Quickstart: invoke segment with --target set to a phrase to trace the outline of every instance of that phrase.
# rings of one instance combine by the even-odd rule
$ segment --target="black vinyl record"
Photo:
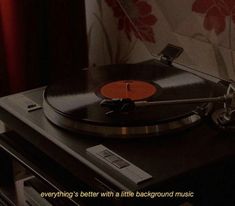
[[[61,127],[80,132],[85,132],[99,134],[102,129],[101,135],[114,136],[121,134],[129,136],[128,129],[132,130],[130,136],[135,135],[135,130],[138,136],[147,133],[151,135],[161,133],[159,125],[167,124],[172,121],[179,126],[173,126],[171,130],[177,129],[188,118],[195,114],[195,109],[203,104],[185,104],[165,105],[142,107],[129,112],[115,112],[110,115],[107,115],[110,109],[101,106],[100,104],[103,99],[115,98],[120,98],[120,93],[125,95],[125,91],[120,91],[120,87],[123,90],[130,88],[130,94],[134,94],[134,101],[150,101],[182,99],[210,97],[213,96],[213,85],[211,82],[191,73],[159,63],[157,64],[133,64],[111,65],[84,70],[73,75],[73,77],[53,85],[48,86],[44,93],[44,111],[49,120]],[[148,132],[146,127],[150,127],[150,132]],[[115,131],[118,130],[117,134],[111,130]],[[106,97],[106,88],[108,92]],[[147,132],[141,131],[146,130]]]

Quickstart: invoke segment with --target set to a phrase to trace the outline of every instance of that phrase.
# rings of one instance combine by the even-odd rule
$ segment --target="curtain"
[[[21,21],[19,17],[17,6],[18,1],[10,0],[0,0],[1,18],[1,40],[3,41],[1,46],[2,48],[2,54],[6,58],[1,58],[2,61],[6,61],[4,63],[5,68],[7,68],[7,73],[9,81],[9,87],[10,91],[15,92],[24,88],[25,88],[25,82],[24,78],[23,73],[24,64],[22,56],[23,55],[22,38]],[[7,86],[6,84],[1,86]]]
[[[0,3],[0,90],[0,95],[4,95],[8,93],[13,93],[47,84],[59,78],[63,78],[65,75],[70,74],[88,65],[87,51],[85,9],[84,2],[75,0],[22,0],[1,0]]]

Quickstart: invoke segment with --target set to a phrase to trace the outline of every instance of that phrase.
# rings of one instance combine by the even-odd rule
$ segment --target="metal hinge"
[[[181,54],[184,50],[183,48],[170,44],[169,44],[159,53],[160,59],[161,62],[167,64],[167,65],[171,65],[174,59],[175,59],[181,55]]]

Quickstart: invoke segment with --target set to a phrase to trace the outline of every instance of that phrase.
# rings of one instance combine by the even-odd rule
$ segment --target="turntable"
[[[170,132],[171,130],[184,128],[201,120],[198,109],[206,110],[208,105],[198,104],[187,104],[163,105],[143,107],[139,107],[130,111],[125,111],[132,105],[125,104],[125,99],[135,102],[139,104],[144,101],[169,100],[176,98],[181,99],[204,97],[212,97],[216,86],[197,76],[187,72],[167,67],[163,64],[155,65],[114,65],[98,68],[101,77],[106,77],[113,76],[113,79],[101,79],[93,77],[88,71],[83,71],[74,78],[59,84],[49,86],[45,89],[44,96],[43,109],[46,116],[49,120],[59,126],[73,131],[90,133],[104,137],[127,137],[153,135]],[[79,83],[83,79],[87,79],[87,85],[80,87]]]
[[[226,106],[233,110],[233,97],[234,89],[231,83],[229,94],[223,96],[221,92],[225,87],[220,82],[216,83],[208,80],[197,75],[177,68],[171,65],[170,61],[165,62],[166,56],[172,60],[176,58],[182,49],[172,45],[169,45],[164,49],[161,61],[157,61],[153,64],[137,64],[111,65],[94,68],[90,70],[85,69],[72,77],[50,86],[45,89],[43,96],[43,110],[46,117],[54,124],[60,127],[74,132],[109,138],[129,138],[138,137],[143,138],[170,133],[190,127],[197,123],[210,114],[213,108],[213,102],[226,103]],[[169,56],[173,49],[177,51],[172,54],[177,56]],[[220,113],[226,113],[225,108]],[[215,121],[221,126],[215,117]],[[215,116],[220,116],[224,114],[214,115]]]
[[[186,201],[200,205],[223,205],[223,201],[232,197],[234,186],[234,172],[235,140],[234,135],[235,87],[233,81],[225,80],[194,70],[187,63],[183,65],[175,61],[182,53],[184,61],[186,58],[181,47],[169,44],[160,52],[160,58],[136,64],[120,64],[84,69],[48,86],[0,98],[0,112],[1,118],[14,133],[1,135],[0,142],[1,147],[34,173],[38,177],[52,186],[55,190],[66,191],[111,191],[116,192],[125,191],[142,192],[174,191],[194,193],[196,199],[181,198],[177,200],[178,205]],[[114,205],[141,205],[143,199],[113,199]],[[86,201],[94,203],[97,199],[77,198],[74,202]],[[148,204],[156,205],[156,199],[148,199]],[[164,198],[162,205],[173,205],[166,203]]]
[[[46,87],[40,88],[1,98],[0,103],[1,119],[19,135],[6,135],[1,137],[1,147],[10,153],[38,176],[60,190],[85,191],[168,191],[170,190],[183,191],[187,188],[196,194],[202,202],[205,196],[213,201],[215,190],[211,191],[211,187],[218,187],[217,182],[212,182],[215,178],[223,182],[225,173],[227,177],[233,177],[234,168],[223,164],[232,165],[235,153],[234,124],[233,112],[234,108],[234,84],[210,77],[207,79],[203,76],[179,69],[163,62],[155,60],[139,64],[119,65],[110,65],[90,70],[84,69],[72,77]],[[45,173],[45,167],[36,166],[39,162],[29,162],[26,158],[38,160],[38,155],[46,155],[49,159],[64,168]],[[134,203],[141,204],[143,200],[138,199],[122,199],[120,205]],[[206,180],[206,192],[201,191],[201,183]],[[70,175],[64,179],[60,175],[65,175],[64,170]],[[229,189],[221,186],[226,196]],[[85,189],[80,185],[85,183],[89,187]],[[155,203],[152,199],[148,199],[148,204]],[[177,202],[188,201],[183,198]],[[46,161],[45,156],[40,161]],[[88,202],[94,200],[86,198]],[[80,202],[81,198],[74,201]],[[48,178],[48,174],[54,174]],[[189,201],[194,202],[193,198]],[[220,188],[217,192],[221,192]]]

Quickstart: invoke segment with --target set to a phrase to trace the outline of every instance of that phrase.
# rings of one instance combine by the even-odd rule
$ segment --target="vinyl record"
[[[159,63],[157,64],[137,64],[111,65],[84,70],[78,73],[73,75],[73,77],[53,85],[48,86],[44,93],[44,112],[47,118],[58,126],[74,131],[94,134],[99,136],[110,137],[136,137],[149,136],[165,133],[188,126],[197,122],[201,117],[194,112],[197,107],[205,105],[199,104],[187,104],[165,105],[142,107],[129,112],[115,112],[108,116],[110,108],[103,108],[100,104],[103,99],[129,98],[135,101],[150,101],[180,99],[197,98],[209,97],[213,96],[213,87],[210,82],[200,77],[188,72]]]

